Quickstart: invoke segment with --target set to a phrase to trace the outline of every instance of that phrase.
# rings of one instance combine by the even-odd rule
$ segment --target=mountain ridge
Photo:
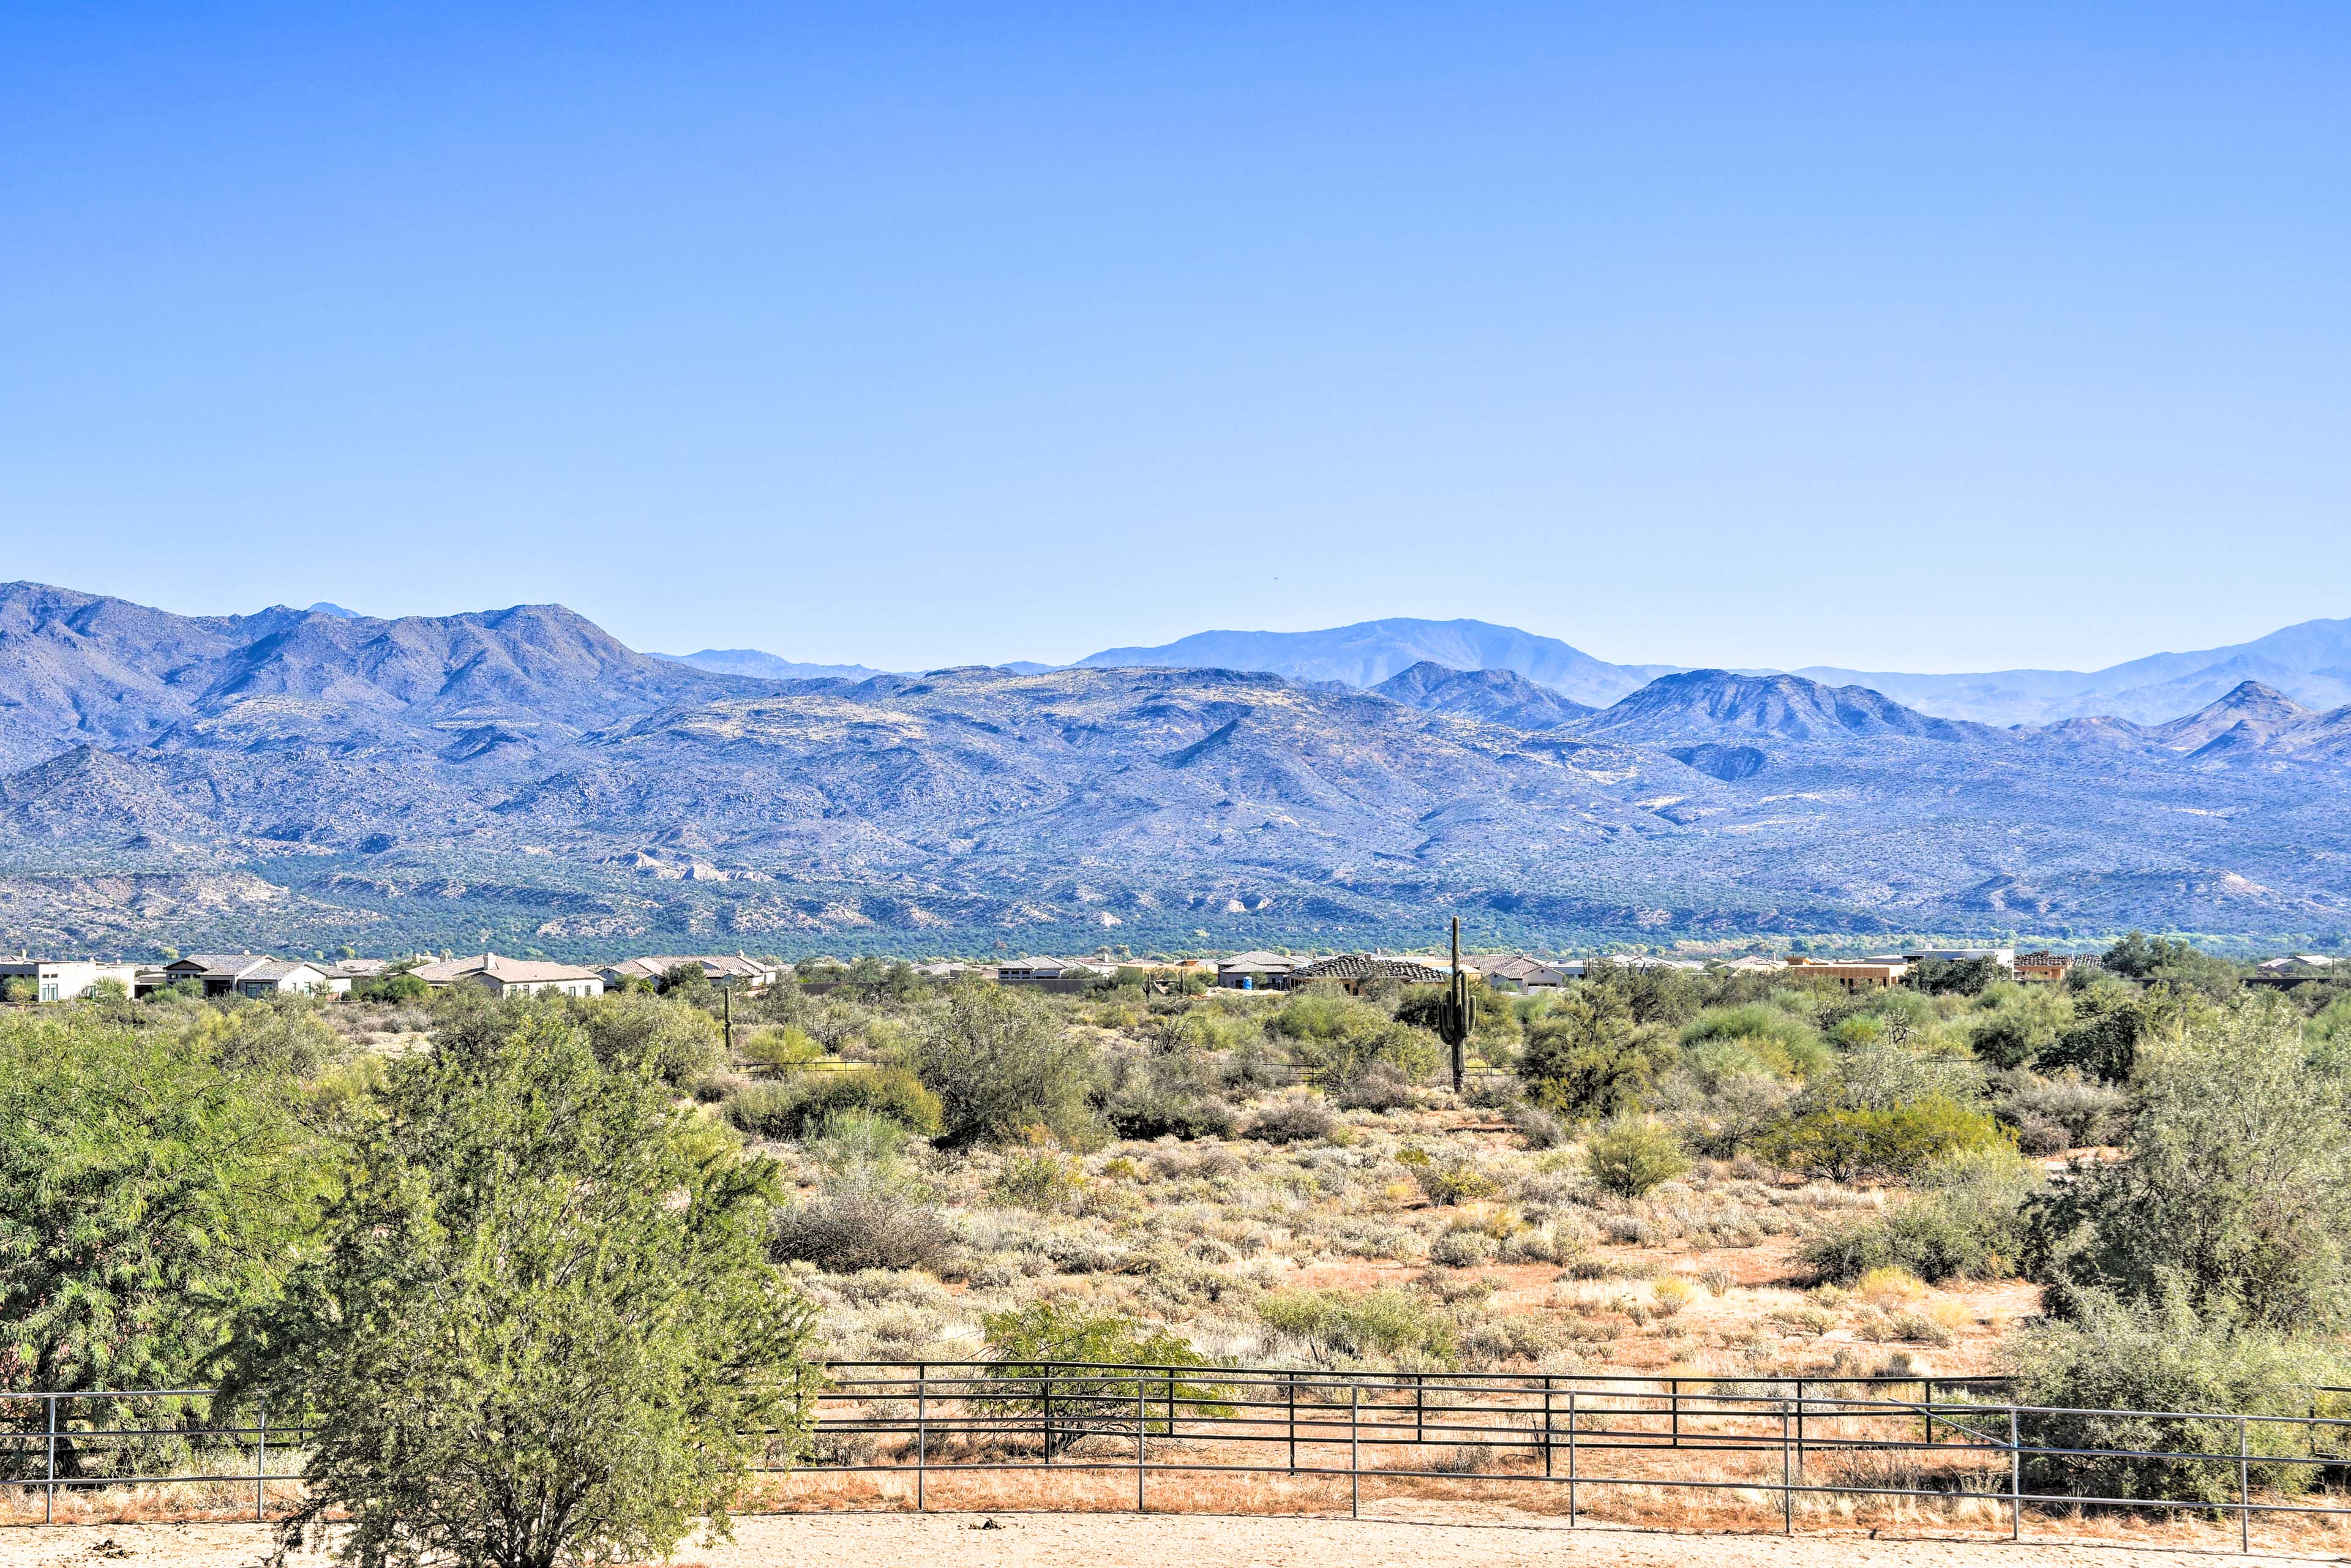
[[[1498,941],[1667,940],[1758,934],[2098,934],[2121,926],[2306,934],[2351,928],[2351,707],[2317,712],[2256,684],[2154,727],[2110,719],[2007,730],[1922,715],[1876,691],[1717,670],[1673,672],[1589,713],[1510,673],[1406,665],[1383,692],[1230,669],[977,667],[796,681],[720,674],[652,659],[558,605],[383,622],[275,608],[245,617],[180,617],[92,594],[0,587],[0,913],[19,945],[477,946],[578,956],[643,943],[899,951],[1407,940],[1457,912]]]

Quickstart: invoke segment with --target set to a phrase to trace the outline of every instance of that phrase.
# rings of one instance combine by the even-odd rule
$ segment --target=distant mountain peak
[[[1608,664],[1556,639],[1467,618],[1442,622],[1411,618],[1392,618],[1316,631],[1289,632],[1223,631],[1199,632],[1161,646],[1110,648],[1078,661],[1082,668],[1168,667],[1218,668],[1271,673],[1304,682],[1337,682],[1361,689],[1373,688],[1425,661],[1455,671],[1509,670],[1581,703],[1594,705],[1614,701],[1673,666],[1631,666]]]
[[[705,649],[689,654],[651,653],[650,657],[716,674],[779,680],[842,679],[860,681],[888,673],[862,664],[806,663],[793,661],[757,649]]]
[[[321,614],[343,620],[357,620],[362,618],[359,612],[329,601],[321,601],[313,603],[308,607],[308,613]]]
[[[1991,734],[1982,727],[1934,718],[1910,709],[1873,690],[1859,686],[1834,687],[1792,674],[1747,675],[1722,669],[1698,669],[1665,675],[1574,727],[1578,733],[1630,740],[1659,740],[1736,734],[1771,736],[1795,741],[1897,736],[1954,740]]]
[[[1421,661],[1372,688],[1374,694],[1426,711],[1451,713],[1530,730],[1555,728],[1595,711],[1592,706],[1571,701],[1509,669],[1458,670],[1432,661]]]

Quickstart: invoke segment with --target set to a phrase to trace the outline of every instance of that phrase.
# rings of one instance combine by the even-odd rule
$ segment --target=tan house
[[[412,972],[437,989],[464,984],[481,988],[499,996],[550,993],[583,997],[600,996],[605,989],[604,979],[595,971],[580,967],[550,962],[512,959],[486,953],[478,956],[447,960],[421,967]]]
[[[1793,956],[1787,962],[1787,971],[1793,978],[1830,980],[1849,991],[1874,988],[1888,988],[1902,983],[1909,966],[1901,958],[1876,958],[1845,961],[1819,961]]]
[[[1336,983],[1352,994],[1359,994],[1364,985],[1374,980],[1392,980],[1409,985],[1438,985],[1449,982],[1449,972],[1416,959],[1368,955],[1340,955],[1291,968],[1282,981],[1283,989],[1316,983]]]
[[[1562,988],[1571,977],[1565,967],[1521,955],[1503,956],[1482,956],[1464,961],[1464,970],[1471,970],[1473,964],[1488,985],[1505,990],[1531,993]]]
[[[602,967],[597,971],[608,988],[616,989],[632,980],[642,980],[664,988],[672,971],[685,966],[699,966],[705,979],[714,985],[725,985],[747,992],[764,991],[782,975],[781,966],[738,955],[650,956],[632,958]]]

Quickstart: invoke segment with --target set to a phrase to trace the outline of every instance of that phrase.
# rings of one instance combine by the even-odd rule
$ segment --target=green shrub
[[[697,1007],[655,996],[626,994],[615,997],[570,998],[566,1009],[569,1020],[582,1030],[600,1063],[609,1066],[648,1067],[665,1082],[681,1084],[724,1066],[724,1040],[719,1023]]]
[[[1092,1310],[1081,1303],[1048,1300],[982,1318],[989,1361],[984,1375],[1005,1391],[977,1396],[967,1402],[975,1413],[998,1418],[1034,1419],[1048,1458],[1095,1431],[1133,1436],[1139,1417],[1149,1434],[1167,1434],[1176,1420],[1235,1414],[1230,1387],[1211,1378],[1163,1373],[1142,1380],[1113,1371],[1092,1372],[1088,1367],[1212,1369],[1213,1364],[1179,1335],[1117,1312]]]
[[[1258,1113],[1242,1127],[1241,1135],[1250,1140],[1277,1145],[1316,1141],[1329,1136],[1341,1124],[1321,1101],[1302,1094],[1285,1099]]]
[[[1844,1285],[1876,1269],[1895,1267],[1928,1281],[2005,1278],[2014,1272],[2025,1245],[2025,1206],[2043,1184],[2039,1170],[2010,1148],[1996,1145],[1946,1155],[1919,1170],[1912,1196],[1887,1214],[1834,1220],[1801,1246],[1798,1256],[1821,1278]]]
[[[1687,1058],[1695,1047],[1717,1047],[1712,1060],[1723,1064],[1721,1071],[1764,1071],[1779,1076],[1806,1076],[1829,1063],[1832,1055],[1813,1026],[1770,1003],[1750,1003],[1708,1009],[1681,1030],[1679,1040]],[[1740,1057],[1733,1057],[1719,1048],[1734,1049]]]
[[[956,1231],[935,1207],[914,1200],[890,1184],[872,1179],[850,1179],[778,1212],[768,1249],[777,1261],[806,1260],[829,1273],[851,1273],[863,1269],[938,1269],[956,1244]]]
[[[2127,1159],[2086,1169],[2036,1212],[2032,1247],[2037,1274],[2055,1286],[2050,1305],[2062,1313],[2070,1289],[2103,1289],[2131,1303],[2151,1303],[2161,1288],[2184,1289],[2191,1310],[2208,1314],[2225,1305],[2253,1327],[2283,1331],[2340,1329],[2351,1314],[2351,1082],[2308,1056],[2298,1019],[2283,1009],[2249,1009],[2142,1054]]]
[[[1624,1197],[1640,1197],[1688,1169],[1690,1163],[1674,1136],[1653,1118],[1623,1114],[1587,1141],[1584,1153],[1587,1170],[1603,1190]]]
[[[1148,1088],[1112,1099],[1103,1107],[1103,1116],[1120,1138],[1147,1140],[1170,1134],[1189,1142],[1205,1137],[1230,1137],[1238,1125],[1232,1108],[1219,1098]]]
[[[1018,1139],[1030,1127],[1043,1125],[1063,1141],[1077,1144],[1094,1134],[1088,1097],[1097,1061],[1089,1041],[1064,1030],[1061,1020],[1045,1002],[1013,988],[968,981],[951,988],[942,1007],[925,1018],[910,1051],[910,1066],[940,1103],[942,1136],[948,1146]]]
[[[802,1072],[786,1083],[755,1083],[725,1103],[725,1114],[737,1127],[756,1136],[777,1139],[805,1137],[834,1112],[858,1108],[892,1118],[912,1133],[926,1136],[937,1134],[941,1126],[940,1103],[912,1074],[895,1068],[859,1068],[841,1071]]]
[[[1296,1290],[1269,1294],[1258,1303],[1259,1317],[1270,1329],[1306,1341],[1322,1364],[1335,1359],[1358,1359],[1374,1356],[1402,1357],[1441,1363],[1451,1359],[1456,1343],[1454,1324],[1423,1298],[1395,1288],[1357,1291],[1333,1288]]]
[[[1645,1106],[1656,1071],[1644,1036],[1624,998],[1612,988],[1583,986],[1561,998],[1549,1015],[1529,1022],[1518,1068],[1531,1103],[1577,1120],[1618,1114]]]
[[[425,981],[412,973],[402,972],[372,977],[354,983],[350,993],[355,1000],[373,1002],[397,1003],[419,1000],[430,995],[431,988]]]
[[[1499,1191],[1499,1184],[1468,1159],[1441,1164],[1432,1161],[1417,1164],[1413,1170],[1416,1181],[1431,1202],[1447,1207],[1490,1197]]]
[[[2026,1327],[2009,1348],[2019,1403],[2113,1414],[2027,1414],[2021,1433],[2028,1447],[2177,1455],[2213,1455],[2213,1458],[2127,1457],[2112,1453],[2027,1455],[2027,1490],[2054,1494],[2229,1502],[2237,1497],[2240,1427],[2234,1419],[2180,1419],[2137,1412],[2202,1412],[2296,1416],[2314,1413],[2343,1416],[2341,1395],[2313,1396],[2314,1386],[2351,1384],[2351,1361],[2339,1347],[2247,1325],[2228,1305],[2203,1315],[2195,1311],[2188,1281],[2173,1275],[2144,1302],[2126,1303],[2100,1290],[2077,1295],[2070,1321],[2043,1320]],[[2254,1488],[2291,1496],[2308,1490],[2325,1472],[2317,1465],[2277,1463],[2287,1457],[2312,1455],[2314,1431],[2298,1424],[2251,1422],[2243,1427]]]
[[[1938,1097],[1882,1111],[1824,1107],[1795,1118],[1759,1141],[1759,1152],[1777,1165],[1843,1182],[1864,1177],[1902,1177],[1937,1158],[1958,1152],[1987,1148],[2008,1143],[2008,1134],[1990,1115]]]

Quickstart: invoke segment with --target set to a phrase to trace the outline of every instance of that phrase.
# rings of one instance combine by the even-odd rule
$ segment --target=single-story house
[[[1521,955],[1504,956],[1481,956],[1473,961],[1487,984],[1501,989],[1531,993],[1562,988],[1570,977],[1563,967]],[[1465,962],[1464,969],[1470,968],[1470,962]]]
[[[1958,963],[1989,958],[2001,968],[2014,971],[2017,955],[2012,947],[1970,947],[1966,948],[1928,949],[1903,955],[1907,963],[1917,964],[1929,959]]]
[[[351,980],[330,976],[325,965],[303,960],[288,960],[254,954],[192,954],[162,967],[167,985],[191,979],[201,984],[207,998],[234,994],[253,997],[345,992]]]
[[[28,980],[34,983],[34,1000],[45,1002],[67,1000],[89,996],[99,983],[110,980],[121,985],[126,995],[135,993],[139,967],[134,964],[95,960],[39,960],[24,954],[13,959],[0,959],[0,980]]]
[[[705,977],[714,985],[726,985],[748,992],[764,990],[776,982],[782,973],[780,966],[738,955],[652,956],[630,958],[597,970],[608,988],[617,989],[631,979],[642,979],[662,988],[670,973],[682,966],[700,966]]]
[[[1780,958],[1753,956],[1746,956],[1727,962],[1720,967],[1730,973],[1776,973],[1786,967],[1786,961]]]
[[[1802,979],[1822,979],[1834,981],[1848,991],[1874,988],[1889,988],[1901,983],[1907,972],[1907,964],[1899,957],[1878,957],[1846,961],[1825,961],[1791,956],[1786,967],[1792,977]]]
[[[550,962],[512,959],[486,953],[423,966],[412,972],[436,988],[463,985],[476,986],[500,996],[549,993],[584,997],[599,996],[606,989],[603,978],[594,971],[580,967]]]
[[[1296,966],[1312,959],[1259,950],[1236,955],[1218,962],[1216,967],[1216,983],[1219,988],[1249,990],[1280,989]]]
[[[1097,978],[1114,976],[1121,966],[1117,961],[1105,958],[1087,959],[1069,959],[1035,956],[1000,963],[996,967],[998,982],[1009,984],[1054,982],[1090,983]]]
[[[2071,956],[2055,954],[2044,950],[2016,955],[2013,966],[2014,977],[2021,982],[2047,983],[2062,982],[2065,979],[2073,962]]]
[[[1409,985],[1446,984],[1450,974],[1415,959],[1349,953],[1307,963],[1290,970],[1283,980],[1284,989],[1317,983],[1336,983],[1353,994],[1359,993],[1364,984],[1375,980],[1392,980]]]

